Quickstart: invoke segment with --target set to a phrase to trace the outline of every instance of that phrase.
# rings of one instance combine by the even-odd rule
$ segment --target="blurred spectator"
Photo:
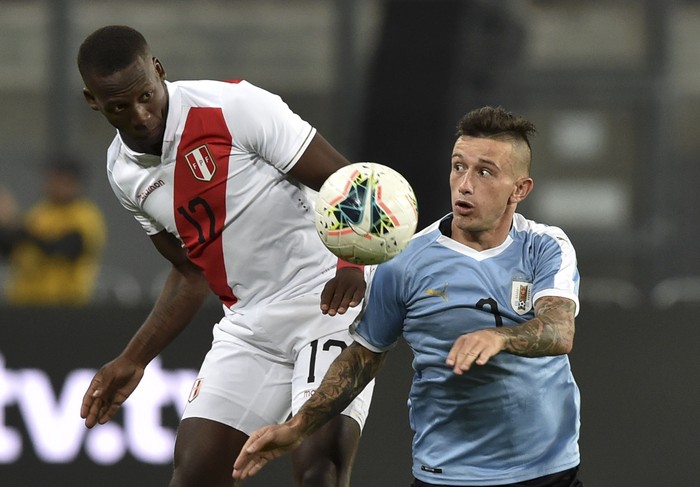
[[[43,198],[22,217],[13,196],[7,188],[0,188],[0,253],[9,258],[9,274],[5,292],[7,303],[14,305],[31,306],[78,306],[88,303],[92,295],[106,236],[106,229],[102,213],[97,206],[83,197],[83,172],[80,165],[70,160],[61,159],[49,165],[45,178]]]

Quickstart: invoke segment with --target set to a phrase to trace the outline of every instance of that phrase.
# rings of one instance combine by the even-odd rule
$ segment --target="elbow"
[[[567,336],[562,336],[555,348],[559,355],[565,355],[571,353],[573,350],[573,332]]]
[[[561,344],[558,351],[560,356],[561,355],[566,355],[572,352],[573,350],[573,343],[572,341],[570,342]]]
[[[567,321],[565,325],[558,327],[559,332],[557,334],[559,335],[556,348],[560,355],[567,355],[573,351],[575,330],[575,325],[573,319],[569,321]]]

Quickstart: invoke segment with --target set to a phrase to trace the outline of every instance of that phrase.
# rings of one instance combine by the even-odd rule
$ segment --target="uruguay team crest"
[[[185,155],[185,159],[195,178],[202,181],[211,181],[216,171],[216,163],[206,144],[196,148]]]
[[[532,309],[532,283],[521,281],[515,279],[512,281],[511,302],[511,306],[517,314],[522,315],[528,312]]]

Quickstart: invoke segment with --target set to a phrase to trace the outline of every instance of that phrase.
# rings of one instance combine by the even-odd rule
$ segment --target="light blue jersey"
[[[579,464],[579,392],[571,372],[568,356],[525,358],[506,353],[497,354],[484,366],[475,365],[460,377],[444,362],[457,337],[465,333],[486,328],[517,325],[534,317],[533,303],[542,296],[561,296],[575,301],[577,313],[579,277],[574,249],[565,234],[558,228],[535,223],[516,213],[508,238],[498,247],[480,252],[459,243],[443,234],[441,227],[449,231],[451,214],[420,232],[399,256],[377,267],[370,286],[367,304],[360,321],[350,328],[356,340],[371,350],[379,352],[391,349],[402,334],[413,351],[415,373],[408,400],[410,423],[415,433],[413,443],[413,475],[424,482],[447,485],[500,485],[531,479],[569,469]]]

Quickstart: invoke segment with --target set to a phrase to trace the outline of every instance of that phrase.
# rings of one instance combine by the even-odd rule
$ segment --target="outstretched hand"
[[[241,450],[233,466],[233,477],[235,481],[240,482],[258,473],[268,462],[289,452],[300,446],[304,438],[299,431],[288,424],[266,426],[253,432]]]
[[[505,338],[498,333],[490,329],[484,329],[462,335],[456,340],[451,349],[446,360],[446,364],[450,367],[452,367],[455,374],[461,375],[468,371],[475,362],[478,365],[483,365],[487,363],[489,359],[504,349],[505,343]]]
[[[123,357],[118,357],[101,368],[93,378],[83,398],[80,415],[85,421],[86,427],[91,428],[97,424],[103,424],[107,422],[114,416],[121,405],[133,392],[143,376],[144,372],[143,367]]]
[[[321,309],[322,313],[332,316],[345,313],[349,307],[354,307],[360,304],[365,293],[366,288],[366,284],[363,270],[355,267],[345,267],[337,270],[335,277],[329,280],[326,284],[321,295]]]

